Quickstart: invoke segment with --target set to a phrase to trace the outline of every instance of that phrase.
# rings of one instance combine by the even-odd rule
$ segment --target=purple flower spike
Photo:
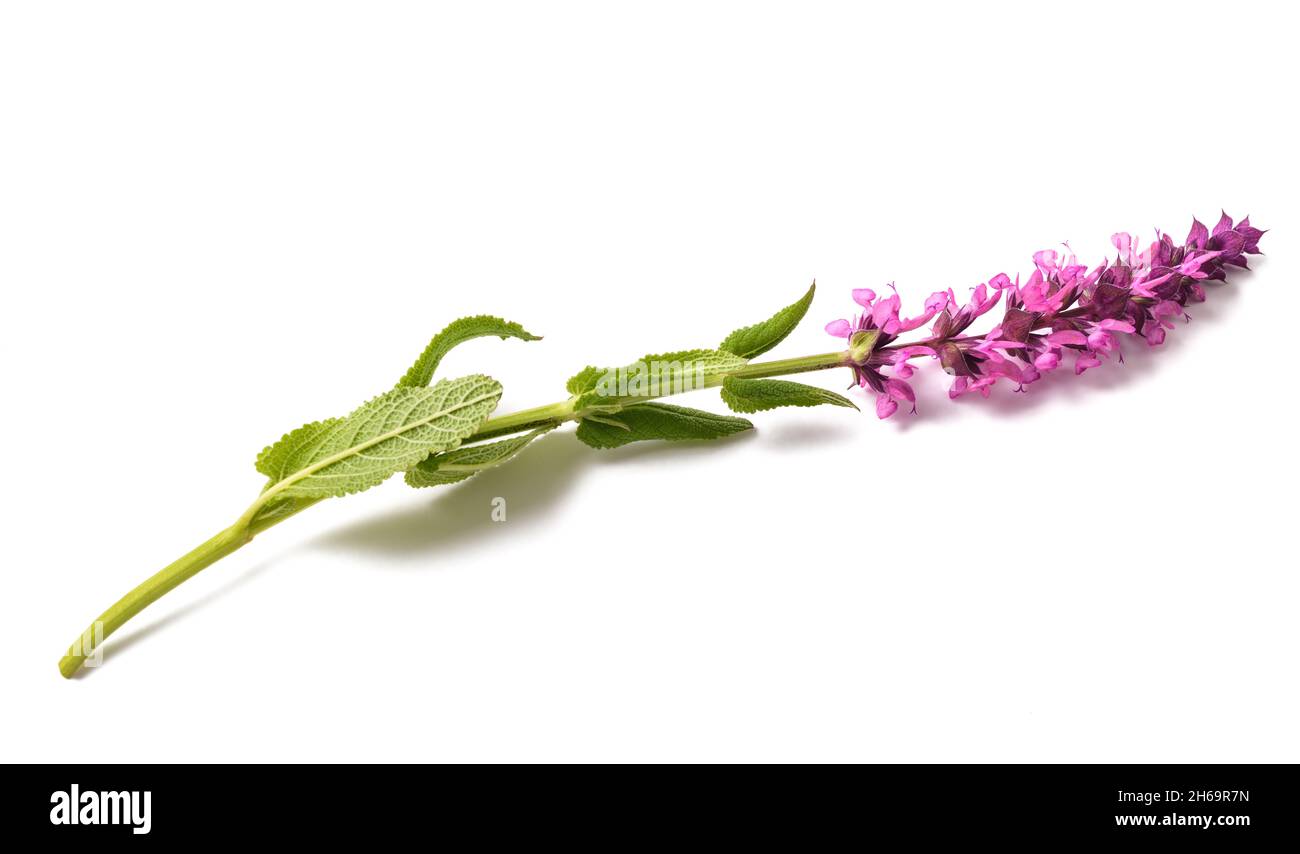
[[[857,333],[874,332],[874,345],[852,363],[856,383],[875,392],[878,418],[889,418],[906,402],[915,413],[915,394],[907,381],[915,370],[909,360],[924,356],[937,359],[954,380],[949,392],[950,399],[975,392],[986,398],[997,381],[1004,378],[1016,384],[1017,392],[1068,362],[1076,375],[1102,364],[1113,354],[1122,362],[1119,343],[1123,336],[1142,337],[1151,347],[1163,343],[1166,334],[1185,313],[1186,303],[1204,301],[1206,281],[1224,281],[1228,267],[1248,268],[1246,255],[1260,254],[1257,244],[1265,232],[1250,225],[1248,216],[1235,224],[1225,212],[1212,229],[1196,219],[1181,246],[1160,232],[1145,250],[1126,232],[1111,236],[1118,256],[1090,270],[1070,255],[1047,249],[1033,255],[1034,269],[1024,284],[1001,273],[974,288],[968,301],[960,307],[952,289],[934,293],[925,301],[923,313],[910,318],[900,318],[901,300],[896,293],[883,299],[870,289],[854,289],[852,297],[864,309],[856,318],[831,321],[826,332],[855,342]],[[965,334],[972,322],[1002,302],[1003,320],[983,335]],[[929,338],[896,344],[896,337],[934,320]]]

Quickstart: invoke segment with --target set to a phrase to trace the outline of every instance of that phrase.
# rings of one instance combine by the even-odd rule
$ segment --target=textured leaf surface
[[[482,315],[458,319],[450,324],[435,336],[420,356],[398,383],[398,387],[425,387],[429,384],[442,358],[457,345],[478,337],[497,336],[503,340],[512,337],[527,341],[540,340],[540,336],[534,336],[518,324],[493,316]]]
[[[652,398],[706,387],[720,375],[745,367],[747,360],[728,352],[705,349],[690,350],[648,355],[636,362],[618,369],[601,369],[589,367],[570,379],[566,387],[577,396],[574,408],[580,411],[587,408],[614,405],[639,397]]]
[[[746,379],[734,377],[726,377],[721,390],[721,397],[734,412],[751,413],[787,406],[808,407],[826,404],[854,408],[858,408],[851,400],[835,392],[813,386],[783,380],[769,379]]]
[[[273,478],[263,497],[320,498],[343,495],[373,487],[398,471],[413,467],[433,453],[451,450],[476,430],[498,404],[502,387],[489,377],[476,375],[440,382],[429,388],[399,387],[367,402],[348,416],[298,428],[259,455],[258,467]]]
[[[412,487],[426,487],[450,484],[464,480],[482,471],[499,465],[511,459],[536,438],[555,428],[551,425],[511,439],[466,447],[433,455],[405,473],[405,482]]]
[[[310,457],[332,428],[338,425],[341,419],[332,418],[321,421],[309,423],[290,432],[273,445],[267,447],[259,455],[256,462],[256,469],[269,477],[272,484],[281,480],[300,467],[298,461]]]
[[[748,360],[728,351],[704,349],[691,350],[647,355],[640,362],[645,363],[673,363],[680,362],[684,364],[699,365],[710,372],[733,370],[744,367]]]
[[[670,441],[715,439],[752,429],[754,424],[745,419],[660,403],[650,402],[629,406],[614,414],[599,419],[583,418],[580,422],[576,434],[579,439],[592,447],[600,449],[614,448],[634,442],[648,440],[665,440]]]
[[[751,359],[773,348],[788,336],[803,318],[812,302],[815,291],[815,282],[802,298],[779,311],[766,321],[736,330],[721,343],[719,349],[747,359]]]

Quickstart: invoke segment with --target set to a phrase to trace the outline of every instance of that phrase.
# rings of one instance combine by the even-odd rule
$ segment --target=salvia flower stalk
[[[463,317],[438,333],[396,385],[344,416],[311,422],[288,433],[257,455],[256,469],[267,478],[262,491],[233,524],[149,578],[105,611],[71,646],[58,667],[66,678],[99,661],[103,641],[154,601],[211,564],[241,548],[259,534],[323,500],[366,490],[400,472],[414,488],[453,484],[510,460],[539,436],[569,421],[577,422],[576,438],[597,450],[648,440],[713,440],[754,428],[748,419],[662,403],[659,398],[715,387],[732,412],[748,414],[786,406],[857,406],[842,394],[776,377],[833,369],[850,369],[856,384],[874,394],[876,415],[887,419],[905,403],[915,412],[915,393],[909,382],[918,359],[935,359],[954,377],[949,397],[978,393],[985,397],[1000,379],[1022,390],[1072,359],[1076,375],[1120,354],[1120,341],[1127,336],[1158,346],[1189,304],[1206,298],[1206,283],[1225,280],[1229,268],[1245,268],[1263,233],[1244,219],[1236,223],[1225,214],[1211,230],[1196,220],[1182,244],[1161,233],[1143,250],[1129,234],[1114,234],[1117,257],[1089,269],[1068,252],[1039,251],[1027,279],[1000,274],[976,286],[962,305],[951,289],[932,293],[917,315],[902,317],[900,296],[859,289],[851,293],[862,313],[827,324],[826,331],[846,341],[847,349],[787,359],[755,361],[787,337],[808,312],[816,287],[765,321],[735,330],[716,347],[651,355],[621,368],[586,367],[567,380],[565,400],[507,415],[492,416],[501,395],[501,384],[483,374],[432,382],[443,356],[463,342],[484,336],[539,341],[517,323],[490,316]],[[1001,303],[1001,318],[980,335],[969,328]]]
[[[1020,392],[1071,357],[1076,376],[1114,356],[1121,360],[1120,336],[1139,336],[1152,346],[1161,344],[1188,303],[1206,299],[1205,282],[1225,280],[1228,267],[1248,268],[1247,255],[1256,254],[1263,231],[1250,225],[1248,217],[1235,224],[1225,212],[1212,231],[1195,219],[1186,240],[1179,244],[1163,233],[1143,250],[1127,232],[1111,236],[1118,257],[1089,269],[1073,256],[1048,249],[1034,254],[1034,268],[1024,283],[1001,273],[975,287],[964,305],[959,305],[952,289],[931,293],[920,315],[901,319],[899,295],[881,297],[869,289],[853,290],[853,298],[864,310],[855,320],[838,319],[826,325],[826,332],[849,341],[850,351],[860,350],[852,365],[857,383],[876,394],[876,413],[882,419],[895,414],[901,401],[915,405],[915,394],[908,380],[914,372],[913,360],[926,357],[937,360],[954,379],[949,392],[951,399],[975,392],[985,397],[999,380],[1009,381]],[[1002,318],[982,335],[967,332],[974,321],[1002,303]],[[928,338],[896,344],[897,337],[934,320]]]

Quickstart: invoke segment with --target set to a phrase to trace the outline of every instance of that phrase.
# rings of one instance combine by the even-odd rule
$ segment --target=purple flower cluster
[[[948,395],[952,398],[975,392],[985,397],[1001,377],[1015,383],[1017,392],[1057,368],[1071,354],[1075,375],[1097,366],[1114,354],[1122,361],[1118,335],[1142,336],[1150,346],[1160,345],[1187,303],[1205,300],[1204,282],[1225,280],[1228,266],[1248,268],[1246,255],[1259,254],[1258,243],[1264,232],[1250,225],[1248,217],[1235,224],[1225,212],[1212,230],[1196,220],[1182,245],[1163,234],[1143,250],[1129,233],[1117,233],[1111,237],[1119,256],[1089,271],[1072,256],[1045,249],[1034,256],[1035,269],[1024,284],[1002,273],[975,287],[969,300],[960,307],[951,289],[931,294],[919,316],[900,318],[900,296],[880,297],[870,289],[853,290],[853,298],[864,310],[855,320],[838,319],[825,326],[829,334],[849,340],[853,371],[858,384],[877,393],[876,413],[882,419],[893,415],[904,400],[915,410],[915,394],[908,381],[914,370],[910,360],[924,356],[936,358],[954,379]],[[964,334],[973,321],[1003,302],[1003,319],[984,335]],[[894,343],[898,336],[933,321],[929,337],[910,343]]]

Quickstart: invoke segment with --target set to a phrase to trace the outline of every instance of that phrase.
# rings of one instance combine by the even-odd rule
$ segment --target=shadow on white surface
[[[396,512],[388,512],[365,518],[316,538],[311,547],[334,552],[363,552],[373,555],[403,556],[429,552],[443,558],[462,548],[502,543],[503,539],[528,537],[537,525],[544,524],[586,472],[600,465],[661,465],[697,454],[712,453],[747,442],[752,433],[728,438],[722,442],[643,443],[612,450],[595,451],[580,443],[569,430],[543,437],[516,459],[496,469],[486,471],[465,482],[436,491],[430,499]],[[506,499],[507,524],[492,521],[492,501],[499,497]],[[448,565],[441,559],[433,564],[418,564],[419,568]]]
[[[819,420],[814,420],[814,415],[796,422],[775,424],[766,428],[761,423],[758,428],[758,438],[765,450],[781,454],[799,451],[815,445],[851,441],[863,430],[864,419],[877,420],[871,412],[856,413],[846,408],[831,412],[829,407],[824,407]],[[861,407],[863,401],[854,400]]]
[[[501,538],[526,536],[562,503],[564,497],[587,470],[604,465],[661,464],[702,453],[717,454],[726,446],[738,446],[754,436],[753,432],[716,442],[644,443],[607,451],[595,451],[582,444],[569,431],[545,436],[515,460],[466,481],[433,492],[433,497],[398,512],[384,512],[319,536],[305,545],[309,549],[336,552],[364,552],[371,556],[407,557],[427,552],[444,558],[457,548],[501,542]],[[105,651],[114,659],[197,611],[235,592],[272,568],[279,559],[272,556],[214,590],[144,626],[114,638]],[[787,448],[846,437],[848,430],[810,422],[771,429],[769,438],[774,446]],[[491,520],[491,501],[498,496],[506,496],[509,524],[497,524]],[[436,569],[452,562],[442,560],[408,564],[420,569]],[[98,668],[83,668],[73,679],[84,679]]]
[[[402,509],[375,514],[326,533],[312,541],[308,547],[324,551],[398,555],[437,551],[440,558],[492,535],[495,540],[527,535],[532,527],[544,521],[548,513],[557,508],[590,463],[591,451],[566,433],[555,433],[541,438],[512,461],[458,484],[431,488]],[[492,522],[492,501],[500,496],[506,499],[507,524]],[[447,561],[440,560],[427,565],[431,567],[447,565]]]

